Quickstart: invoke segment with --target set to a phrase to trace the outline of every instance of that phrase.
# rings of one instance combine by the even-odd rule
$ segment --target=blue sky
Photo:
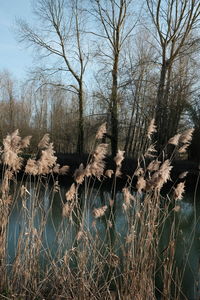
[[[19,80],[23,80],[26,76],[26,72],[32,63],[32,52],[23,45],[18,43],[16,37],[14,30],[16,26],[15,22],[16,18],[23,18],[30,21],[32,20],[33,16],[31,12],[31,4],[30,0],[0,0],[0,72],[5,69],[9,71],[14,77]]]

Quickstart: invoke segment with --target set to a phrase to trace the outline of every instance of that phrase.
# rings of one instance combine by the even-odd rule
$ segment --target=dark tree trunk
[[[118,92],[118,61],[119,57],[118,54],[116,54],[114,59],[114,63],[112,73],[112,83],[111,102],[111,148],[112,156],[114,157],[116,154],[118,150],[118,98],[117,100]]]
[[[131,131],[133,122],[134,110],[134,104],[132,109],[131,116],[131,117],[128,129],[128,132],[126,138],[124,149],[125,153],[128,154],[127,152],[130,141],[131,135]]]
[[[79,112],[78,129],[78,134],[77,149],[77,153],[81,154],[82,153],[84,152],[84,130],[83,109],[83,93],[82,82],[80,82],[79,85],[79,95],[78,93],[79,101]]]
[[[132,136],[131,134],[131,130],[133,126],[133,122],[135,110],[137,98],[138,96],[139,85],[137,82],[135,94],[134,96],[132,109],[130,123],[129,122],[128,132],[126,138],[125,147],[124,145],[124,150],[127,155],[129,154],[130,150],[130,148],[128,152],[128,146],[130,145],[131,141],[131,135],[132,137],[132,139],[134,135]]]
[[[157,103],[156,108],[155,121],[157,128],[157,132],[155,136],[155,140],[157,143],[158,152],[160,153],[162,150],[164,146],[165,142],[165,133],[163,130],[163,125],[165,121],[166,123],[166,105],[164,97],[165,95],[165,84],[167,72],[167,64],[165,60],[162,65],[160,76],[159,84],[158,88],[157,97]]]

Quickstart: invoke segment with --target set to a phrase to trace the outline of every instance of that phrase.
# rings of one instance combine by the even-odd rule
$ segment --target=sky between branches
[[[28,69],[32,62],[32,52],[28,49],[21,45],[17,41],[15,32],[16,28],[16,24],[15,22],[17,18],[23,18],[31,22],[33,21],[33,16],[31,6],[31,2],[28,0],[0,0],[0,71],[5,69],[12,73],[16,79],[22,80],[25,76]]]

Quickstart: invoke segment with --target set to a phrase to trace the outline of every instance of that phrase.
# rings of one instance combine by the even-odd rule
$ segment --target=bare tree
[[[109,59],[110,70],[112,75],[111,91],[110,96],[110,105],[109,105],[111,120],[111,148],[112,154],[114,157],[118,149],[119,121],[119,97],[118,93],[119,87],[119,72],[120,54],[125,43],[125,42],[130,35],[135,25],[132,19],[132,23],[129,27],[127,20],[129,15],[129,11],[131,0],[91,0],[95,5],[95,15],[99,22],[101,26],[99,29],[99,31],[94,33],[97,36],[104,39],[107,43],[104,48],[99,49],[100,53],[98,54]]]
[[[64,0],[35,0],[35,10],[40,22],[40,26],[38,29],[32,28],[29,24],[22,20],[18,21],[19,29],[20,29],[19,36],[21,42],[27,42],[29,46],[36,46],[36,49],[40,51],[40,57],[48,59],[50,66],[41,70],[51,75],[60,72],[71,76],[66,76],[67,89],[71,91],[77,95],[78,99],[79,120],[78,121],[78,132],[77,151],[80,153],[84,151],[84,113],[83,115],[84,107],[84,75],[86,68],[88,57],[83,51],[81,29],[82,24],[80,4],[80,0],[72,0],[68,1]],[[51,57],[57,58],[57,61],[51,59]]]
[[[153,119],[153,113],[155,105],[154,97],[156,89],[155,88],[155,66],[156,54],[152,42],[147,31],[140,28],[140,29],[134,39],[134,52],[132,44],[127,47],[127,57],[128,63],[126,75],[127,80],[125,88],[128,94],[127,108],[129,112],[127,120],[126,132],[124,133],[125,137],[125,142],[124,149],[127,155],[132,155],[136,158],[142,153],[144,153],[146,142],[147,144],[147,127],[152,117]]]
[[[173,67],[178,57],[182,57],[190,53],[198,39],[192,38],[192,34],[199,23],[200,17],[200,2],[197,0],[181,0],[183,1],[175,0],[146,0],[147,6],[157,34],[156,39],[159,45],[159,50],[161,54],[161,64],[157,95],[157,102],[155,116],[157,127],[157,134],[156,139],[158,143],[159,150],[161,150],[169,137],[168,134],[168,124],[167,119],[171,122],[166,116],[168,104],[168,98],[170,87],[172,80],[171,76]],[[178,127],[174,126],[174,133]]]
[[[188,104],[188,106],[187,110],[191,121],[193,126],[194,126],[194,130],[192,142],[189,148],[189,159],[196,161],[199,163],[200,163],[200,142],[199,144],[200,136],[200,97],[199,90],[198,88],[198,93],[195,95],[193,100],[192,103]]]
[[[0,74],[0,136],[1,140],[9,133],[13,132],[15,129],[19,129],[23,136],[25,134],[30,134],[31,124],[31,116],[32,118],[31,111],[32,107],[31,106],[29,94],[27,86],[26,85],[26,89],[14,78],[10,72],[6,71],[2,71]]]
[[[11,132],[15,129],[15,101],[16,103],[15,94],[15,87],[14,80],[11,75],[8,71],[5,71],[0,74],[1,79],[0,87],[1,95],[1,101],[5,104],[7,108],[6,113],[7,119],[5,124],[8,131]]]

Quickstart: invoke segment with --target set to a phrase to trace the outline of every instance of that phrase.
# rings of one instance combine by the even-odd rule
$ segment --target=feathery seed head
[[[163,179],[164,183],[166,183],[170,178],[170,173],[172,168],[173,168],[170,164],[170,162],[168,158],[167,160],[165,160],[161,166],[159,171],[161,176]]]
[[[168,144],[170,144],[176,146],[180,143],[179,142],[181,134],[177,134],[175,135],[171,138],[169,139]]]
[[[2,154],[2,159],[4,164],[9,166],[13,171],[18,172],[20,169],[22,165],[22,158],[18,156],[16,152],[15,152],[10,149],[11,150],[4,151],[3,156]]]
[[[154,117],[150,122],[150,123],[147,130],[147,135],[150,140],[152,135],[152,134],[157,131],[156,128],[155,121]]]
[[[93,211],[94,217],[97,218],[102,217],[105,213],[107,209],[107,205],[106,205],[104,206],[103,206],[99,208],[95,208]]]
[[[142,177],[144,176],[139,176],[137,181],[136,188],[140,194],[141,193],[143,189],[144,191],[146,187],[146,180]]]
[[[135,170],[134,175],[134,176],[138,176],[136,177],[143,175],[144,175],[144,171],[143,168],[139,167]]]
[[[151,179],[151,183],[156,190],[160,190],[167,181],[170,180],[170,175],[172,167],[173,168],[170,164],[170,163],[169,159],[168,159],[164,161],[158,171],[157,171],[153,174]]]
[[[187,149],[188,148],[190,144],[188,143],[185,144],[178,149],[178,152],[181,153],[186,153]]]
[[[64,175],[68,173],[69,172],[69,168],[71,168],[67,165],[62,166],[59,170],[59,173],[60,175]]]
[[[124,187],[122,191],[123,193],[124,201],[125,203],[127,208],[129,208],[131,205],[131,200],[135,200],[134,196],[132,195],[127,187],[125,187],[125,189]]]
[[[38,165],[36,160],[32,159],[28,159],[27,164],[26,162],[25,173],[32,175],[37,175],[38,173]]]
[[[59,174],[60,169],[60,165],[59,164],[55,164],[55,165],[52,170],[53,172],[54,173]]]
[[[188,173],[188,171],[184,171],[186,172],[182,172],[179,176],[180,179],[182,179],[186,177]]]
[[[176,205],[173,209],[175,212],[179,212],[181,208],[180,205]]]
[[[30,145],[30,141],[32,137],[33,136],[27,136],[21,140],[21,148],[26,148]]]
[[[180,142],[184,144],[186,144],[190,143],[192,139],[192,135],[194,131],[194,128],[191,128],[186,130],[181,134],[180,138]]]
[[[144,156],[148,158],[152,158],[156,156],[157,155],[151,153],[155,153],[158,151],[155,149],[155,145],[151,144],[153,145],[150,145],[144,155]]]
[[[118,167],[121,167],[121,164],[124,159],[124,155],[125,151],[119,150],[118,151],[114,159],[115,162]]]
[[[175,200],[182,200],[183,196],[184,191],[185,193],[185,182],[180,182],[174,190],[174,196]]]
[[[105,176],[109,177],[110,178],[111,178],[114,172],[115,171],[109,169],[105,171]]]
[[[46,133],[43,137],[38,144],[38,148],[41,149],[45,149],[49,147],[50,138],[48,133]]]
[[[76,195],[76,187],[74,183],[73,183],[68,191],[65,196],[66,196],[66,200],[71,201],[73,201],[75,199]]]
[[[38,161],[38,174],[49,174],[52,170],[52,168],[56,165],[57,157],[53,154],[55,154],[55,151],[53,149],[53,143],[49,143],[48,147],[44,150],[42,150],[42,154],[39,160]]]
[[[75,170],[74,175],[74,176],[76,183],[81,184],[83,183],[85,175],[85,172],[84,165],[81,163],[78,169]]]
[[[151,161],[147,167],[147,170],[151,172],[156,171],[159,169],[161,162],[156,159],[156,160]]]
[[[3,139],[3,149],[2,153],[3,153],[2,157],[3,163],[7,165],[11,168],[16,172],[21,168],[22,164],[22,158],[18,157],[18,155],[21,151],[21,137],[19,136],[19,132],[20,131],[16,130],[11,134],[6,136],[7,137]]]
[[[95,138],[98,140],[102,139],[105,133],[106,133],[106,129],[107,123],[106,122],[104,123],[100,126],[98,130]]]
[[[71,214],[73,208],[72,205],[68,204],[70,203],[65,203],[62,210],[62,216],[65,217],[69,217]]]
[[[104,160],[106,156],[107,152],[108,144],[106,144],[102,143],[97,146],[95,150],[90,163],[89,162],[87,173],[96,177],[99,179],[103,175],[105,167],[105,163]]]

